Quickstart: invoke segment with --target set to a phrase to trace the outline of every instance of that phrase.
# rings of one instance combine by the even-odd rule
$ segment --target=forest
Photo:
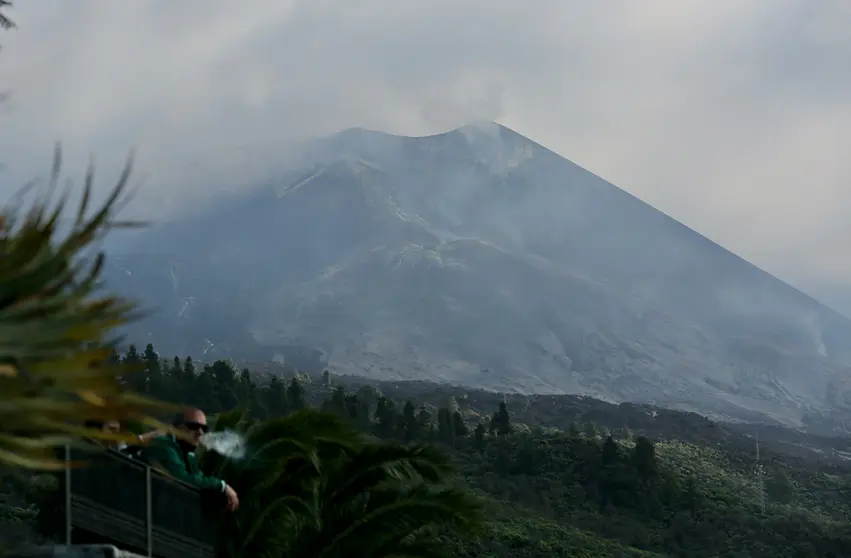
[[[560,421],[545,398],[511,396],[421,382],[371,383],[362,379],[284,370],[281,374],[255,373],[224,360],[200,364],[189,358],[162,358],[150,344],[141,353],[134,346],[110,359],[138,371],[123,380],[131,390],[162,400],[197,406],[208,412],[220,428],[242,428],[250,439],[281,435],[294,458],[280,462],[306,472],[294,449],[306,441],[358,439],[347,457],[274,487],[279,492],[251,491],[257,477],[233,479],[244,495],[238,521],[222,518],[226,556],[346,556],[345,549],[358,548],[358,556],[542,557],[546,556],[833,557],[851,556],[851,467],[836,459],[787,450],[768,439],[761,443],[762,461],[755,461],[755,441],[731,428],[691,414],[566,397],[559,404]],[[39,506],[48,485],[40,474],[22,478],[5,476],[1,515],[6,546],[44,537],[39,531]],[[363,495],[380,492],[396,505],[404,501],[410,515],[376,516],[360,533],[346,534],[346,527],[365,513]],[[417,482],[388,488],[388,478],[365,471],[400,459],[406,459]],[[317,503],[308,498],[304,480],[319,475],[327,502]],[[257,522],[272,501],[288,500],[285,512]],[[363,484],[348,487],[344,505],[333,493],[348,478],[363,478]],[[398,533],[398,540],[367,545],[375,533]],[[312,528],[286,514],[315,515]],[[204,462],[210,467],[221,466],[222,459],[212,454]],[[246,540],[246,525],[255,533]],[[333,539],[338,548],[322,546]]]

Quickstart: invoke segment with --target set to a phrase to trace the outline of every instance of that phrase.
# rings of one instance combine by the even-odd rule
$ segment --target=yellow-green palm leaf
[[[54,458],[54,447],[84,437],[115,440],[116,435],[82,429],[79,424],[88,419],[132,419],[155,423],[148,415],[161,404],[125,392],[120,379],[131,371],[107,360],[118,340],[115,330],[135,317],[135,304],[119,297],[101,293],[99,280],[104,258],[104,253],[91,249],[111,229],[133,225],[113,219],[128,183],[131,166],[129,161],[117,185],[99,209],[89,212],[94,172],[87,172],[82,198],[67,232],[60,233],[60,224],[68,198],[64,195],[51,209],[51,198],[58,180],[61,158],[57,147],[48,193],[37,199],[27,208],[18,201],[0,210],[0,464],[37,468],[57,468],[63,465]]]

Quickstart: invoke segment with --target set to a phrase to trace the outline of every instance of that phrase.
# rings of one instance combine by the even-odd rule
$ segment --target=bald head
[[[197,446],[200,441],[201,437],[208,429],[207,421],[205,413],[199,409],[195,408],[188,408],[177,415],[174,426],[183,431],[187,434],[188,439],[193,445]]]

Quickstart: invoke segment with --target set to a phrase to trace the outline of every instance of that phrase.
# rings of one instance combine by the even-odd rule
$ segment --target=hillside
[[[801,436],[804,448],[786,443],[800,434],[782,429],[763,429],[760,436],[760,461],[755,457],[756,441],[733,426],[716,423],[688,413],[631,405],[613,405],[587,398],[564,397],[551,407],[542,397],[510,396],[502,416],[501,399],[491,393],[424,382],[375,383],[363,378],[293,376],[289,370],[278,380],[267,382],[249,370],[241,373],[220,361],[201,366],[179,359],[162,359],[151,350],[152,358],[145,361],[147,374],[133,377],[133,386],[160,398],[203,406],[210,414],[247,406],[257,419],[280,417],[308,405],[323,408],[373,439],[434,444],[451,457],[458,473],[456,482],[479,495],[487,511],[484,529],[470,536],[444,536],[445,555],[457,558],[632,557],[751,558],[848,556],[851,551],[851,511],[848,496],[851,485],[851,463],[828,448],[847,448],[848,440]],[[0,506],[0,544],[11,545],[36,540],[40,501],[52,491],[46,479],[1,475]]]
[[[113,287],[144,300],[156,312],[129,333],[176,353],[261,360],[283,359],[302,368],[386,379],[428,379],[517,393],[578,393],[615,401],[631,401],[692,410],[716,417],[801,424],[806,416],[833,423],[845,421],[851,322],[612,185],[515,132],[495,124],[466,127],[436,136],[412,138],[354,129],[315,142],[273,180],[219,202],[190,217],[147,231],[123,254],[113,254],[109,276]]]

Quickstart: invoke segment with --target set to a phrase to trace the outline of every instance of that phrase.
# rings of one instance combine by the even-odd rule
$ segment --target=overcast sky
[[[224,2],[217,0],[18,0],[10,13],[20,29],[0,35],[0,87],[11,90],[12,99],[0,108],[0,201],[24,179],[45,172],[54,140],[64,142],[68,171],[77,172],[94,154],[105,189],[131,146],[139,147],[138,169],[147,179],[138,200],[139,208],[165,207],[186,197],[186,191],[159,199],[177,169],[189,167],[202,182],[240,166],[233,154],[355,126],[413,135],[443,131],[474,120],[496,120],[575,161],[768,270],[800,285],[851,283],[851,0],[337,0]]]

